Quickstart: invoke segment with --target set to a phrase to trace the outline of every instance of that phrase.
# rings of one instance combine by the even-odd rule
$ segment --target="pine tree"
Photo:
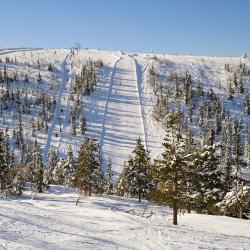
[[[40,62],[41,61],[37,60],[37,68],[39,71],[41,67],[40,66]]]
[[[242,168],[245,164],[244,160],[243,159],[243,150],[241,144],[241,123],[236,120],[234,123],[234,128],[233,139],[234,143],[233,154],[233,163],[234,161],[233,168],[233,183],[232,183],[234,194],[235,192],[235,197],[236,205],[237,215],[239,218],[243,218],[243,211],[244,211],[243,207],[244,199],[242,201],[240,194],[240,193],[243,189],[244,185],[244,181],[241,177],[242,172]]]
[[[220,167],[220,163],[218,155],[216,153],[216,149],[214,139],[214,133],[211,129],[207,143],[202,149],[195,154],[193,162],[194,166],[194,179],[192,184],[195,195],[194,203],[195,205],[195,209],[199,212],[203,212],[207,211],[211,212],[214,208],[214,205],[219,201],[222,190],[222,173]]]
[[[6,185],[6,175],[8,166],[6,161],[5,150],[5,146],[4,135],[2,131],[0,131],[0,191],[3,191],[5,189]]]
[[[105,175],[106,188],[105,189],[107,194],[112,195],[114,192],[114,187],[112,179],[113,176],[112,171],[112,163],[110,159],[107,161],[107,165]]]
[[[232,101],[233,99],[234,90],[233,89],[231,79],[229,81],[228,89],[227,93],[228,91],[228,100]]]
[[[85,126],[87,126],[85,117],[83,116],[81,116],[80,121],[80,131],[82,135],[85,135],[85,133],[87,129],[87,127]]]
[[[0,83],[3,83],[4,82],[2,70],[0,68]]]
[[[40,72],[39,72],[37,80],[37,83],[41,84],[42,82],[42,78]]]
[[[116,185],[116,191],[117,195],[122,196],[127,196],[128,192],[128,185],[127,181],[128,169],[128,164],[131,160],[131,156],[130,155],[128,161],[124,161],[123,165],[123,169],[121,174],[119,175]]]
[[[29,164],[30,169],[31,173],[32,191],[35,192],[42,192],[43,190],[44,185],[43,180],[43,168],[42,157],[39,151],[41,150],[37,141],[35,141],[35,143],[32,155],[31,161]]]
[[[75,181],[75,185],[81,192],[84,191],[86,196],[87,194],[91,197],[92,192],[99,192],[100,190],[101,182],[100,184],[101,179],[100,174],[100,169],[101,161],[100,156],[99,147],[95,139],[86,138],[86,140],[82,143],[79,151],[77,168]]]
[[[72,187],[74,183],[75,179],[76,171],[76,164],[73,158],[73,152],[71,146],[70,146],[68,150],[66,162],[65,160],[63,167],[64,183],[67,187]]]
[[[231,148],[231,141],[229,135],[227,139],[226,137],[225,148],[225,155],[223,159],[222,165],[223,183],[223,189],[225,194],[230,191],[230,190],[232,186],[232,166],[233,166]]]
[[[14,72],[13,79],[15,82],[18,81],[18,74],[17,70]]]
[[[55,149],[52,148],[49,152],[48,155],[48,161],[45,167],[44,179],[46,184],[52,184],[53,182],[53,176],[54,168],[56,167],[59,160],[58,153]]]
[[[55,166],[53,170],[53,183],[57,185],[64,185],[64,180],[65,182],[64,175],[64,163],[65,165],[64,159],[60,158]]]
[[[162,159],[157,160],[154,169],[152,173],[153,178],[157,184],[155,190],[152,192],[151,199],[155,200],[162,203],[166,203],[172,206],[173,210],[173,224],[177,225],[177,218],[178,210],[184,207],[187,202],[188,197],[187,190],[187,177],[189,174],[188,168],[190,163],[190,154],[187,154],[185,150],[185,141],[180,132],[180,121],[182,117],[180,113],[175,113],[169,115],[167,119],[167,125],[166,136],[163,143],[164,151],[162,154]]]
[[[53,70],[52,64],[50,62],[48,66],[48,71],[52,72]]]
[[[29,79],[27,74],[26,72],[24,79],[24,83],[29,83]]]
[[[248,93],[244,95],[244,112],[249,115],[250,115],[250,97],[249,93]]]
[[[95,193],[100,195],[103,194],[105,186],[105,183],[102,169],[101,162],[100,163],[98,159],[98,163],[97,168],[94,172],[93,175],[92,179],[93,177],[93,189]]]
[[[73,136],[76,136],[76,128],[75,121],[72,117],[71,120],[71,131]]]
[[[132,153],[130,161],[128,163],[128,173],[126,177],[126,178],[128,185],[128,191],[131,197],[138,197],[140,203],[142,198],[147,198],[151,188],[149,175],[150,163],[150,159],[149,154],[145,149],[140,138],[138,138],[136,142],[136,146]]]

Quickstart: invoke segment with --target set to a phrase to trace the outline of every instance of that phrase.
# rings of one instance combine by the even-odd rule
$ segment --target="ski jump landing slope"
[[[145,142],[143,120],[141,114],[140,100],[138,90],[136,69],[134,59],[126,55],[122,55],[120,59],[116,64],[114,70],[111,80],[107,100],[106,110],[104,114],[104,124],[102,134],[100,138],[100,145],[104,159],[106,160],[110,158],[112,161],[112,165],[115,175],[122,171],[123,162],[128,159],[129,154],[132,152],[136,144],[136,140],[139,136]]]

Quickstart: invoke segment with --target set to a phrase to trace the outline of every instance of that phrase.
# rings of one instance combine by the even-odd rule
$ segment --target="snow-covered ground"
[[[38,89],[50,97],[54,96],[57,102],[53,118],[48,125],[48,134],[38,131],[33,138],[31,134],[31,125],[40,110],[32,107],[23,115],[24,135],[26,139],[37,140],[41,145],[44,161],[46,161],[47,153],[52,146],[58,149],[60,157],[65,155],[70,144],[76,156],[83,138],[79,131],[79,124],[77,124],[77,135],[73,137],[70,128],[70,111],[73,104],[69,97],[75,75],[80,72],[82,65],[89,59],[103,61],[104,67],[97,70],[98,86],[95,92],[89,96],[83,96],[84,108],[83,112],[87,119],[87,135],[99,138],[105,169],[105,161],[111,158],[116,178],[122,170],[123,161],[127,159],[135,145],[135,139],[140,136],[153,157],[157,157],[161,151],[161,145],[165,132],[152,117],[154,98],[148,82],[148,70],[153,64],[165,84],[172,70],[179,72],[189,71],[195,82],[202,81],[206,92],[211,86],[217,94],[223,97],[233,115],[242,118],[248,125],[250,120],[243,110],[243,101],[242,96],[236,96],[231,104],[227,99],[225,87],[230,74],[224,71],[224,66],[227,62],[236,70],[240,62],[244,62],[250,69],[250,58],[173,56],[157,55],[157,61],[152,55],[140,54],[131,54],[93,50],[82,50],[72,58],[68,49],[26,49],[6,49],[0,51],[0,58],[4,61],[0,65],[3,69],[5,57],[16,58],[17,63],[5,63],[11,72],[18,71],[20,83],[13,86],[26,91],[31,99],[36,96],[37,74],[41,73],[43,82]],[[0,198],[0,249],[250,249],[250,221],[218,216],[187,214],[179,216],[179,226],[171,226],[171,210],[167,207],[150,205],[143,217],[141,216],[146,203],[140,204],[135,200],[116,197],[90,197],[82,199],[77,207],[75,203],[78,196],[73,190],[66,190],[62,187],[54,186],[48,193],[40,194],[35,200],[31,200],[31,194],[27,191],[23,197],[11,199]],[[17,124],[17,118],[15,112],[6,108],[0,120],[0,128],[9,128],[10,137]],[[26,72],[29,76],[30,84],[24,84],[23,80]],[[250,90],[250,77],[246,77],[246,89]],[[54,72],[48,72],[48,63],[53,63]],[[133,209],[135,216],[125,212]],[[40,61],[41,68],[37,70],[37,60]],[[62,128],[60,133],[60,118]]]
[[[152,118],[153,106],[156,97],[152,92],[148,82],[148,75],[149,69],[153,64],[163,84],[168,84],[168,78],[173,70],[180,74],[186,70],[191,74],[194,82],[202,82],[206,92],[212,87],[215,93],[219,95],[224,101],[226,108],[230,108],[231,115],[243,119],[250,130],[248,115],[244,114],[243,95],[236,95],[233,102],[227,101],[226,88],[229,78],[234,73],[226,72],[224,67],[228,62],[233,72],[237,72],[240,63],[245,63],[248,70],[250,66],[250,59],[237,57],[209,57],[187,56],[161,55],[144,54],[132,54],[121,52],[113,52],[94,50],[82,50],[72,58],[68,49],[30,49],[6,49],[0,51],[0,58],[4,62],[0,64],[1,69],[5,64],[10,72],[18,71],[20,82],[15,88],[19,88],[28,92],[28,97],[34,99],[36,94],[34,90],[37,85],[37,74],[41,73],[43,82],[39,87],[39,91],[44,91],[46,96],[57,99],[57,103],[52,120],[48,122],[48,134],[38,130],[35,136],[31,136],[31,126],[33,122],[37,122],[37,114],[41,111],[39,107],[28,110],[30,112],[23,115],[24,133],[26,139],[36,140],[40,143],[44,161],[46,161],[49,148],[54,147],[59,151],[59,155],[65,157],[70,144],[76,157],[83,138],[79,131],[79,124],[77,124],[77,136],[72,136],[70,125],[70,111],[74,104],[69,97],[75,76],[89,59],[103,61],[104,67],[97,70],[98,86],[95,92],[89,96],[83,97],[83,112],[87,120],[87,135],[95,137],[99,140],[105,168],[105,163],[109,158],[112,160],[115,177],[121,172],[123,161],[127,159],[135,144],[135,139],[140,136],[148,150],[150,150],[153,159],[161,153],[162,145],[161,145],[165,132],[157,122]],[[0,120],[0,128],[9,128],[10,139],[17,124],[17,119],[15,112],[7,109]],[[248,75],[245,79],[245,89],[250,92],[250,78]],[[17,63],[4,63],[6,56],[17,60]],[[26,72],[29,76],[30,84],[22,84]],[[48,63],[53,64],[54,72],[48,72]],[[38,59],[41,66],[40,70],[36,69]],[[62,128],[60,133],[60,122]]]
[[[60,186],[53,186],[48,193],[40,194],[32,201],[30,191],[26,191],[24,197],[13,199],[0,199],[0,249],[139,249],[214,249],[250,249],[250,221],[220,216],[201,215],[193,214],[184,214],[179,217],[179,225],[175,226],[171,225],[171,214],[168,207],[150,205],[142,218],[142,216],[146,203],[139,204],[136,200],[110,196],[98,197],[87,197],[82,199],[76,207],[76,202],[78,195],[72,190],[67,190]],[[135,211],[135,215],[130,214],[125,211]],[[146,217],[151,214],[153,215],[147,219]]]

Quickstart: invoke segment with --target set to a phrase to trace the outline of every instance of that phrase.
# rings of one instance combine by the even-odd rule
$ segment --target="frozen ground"
[[[171,216],[170,211],[167,207],[150,205],[143,217],[141,216],[146,203],[139,205],[136,200],[109,196],[84,198],[76,207],[77,194],[72,190],[66,190],[60,186],[52,186],[50,192],[38,195],[33,201],[31,198],[30,191],[26,191],[25,195],[21,198],[17,199],[0,199],[0,249],[141,249],[229,249],[250,249],[250,221],[218,216],[190,214],[181,215],[178,226],[171,225]],[[135,211],[135,216],[125,212],[132,209]],[[152,213],[151,217],[145,218]]]

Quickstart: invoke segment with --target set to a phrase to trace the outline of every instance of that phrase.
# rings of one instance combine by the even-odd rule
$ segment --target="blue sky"
[[[121,50],[135,52],[153,52],[206,55],[241,55],[245,53],[250,54],[250,1],[245,0],[155,0],[68,0],[10,0],[1,2],[0,9],[1,16],[0,46],[62,47],[68,47],[78,41],[83,47],[96,48],[107,50]]]

